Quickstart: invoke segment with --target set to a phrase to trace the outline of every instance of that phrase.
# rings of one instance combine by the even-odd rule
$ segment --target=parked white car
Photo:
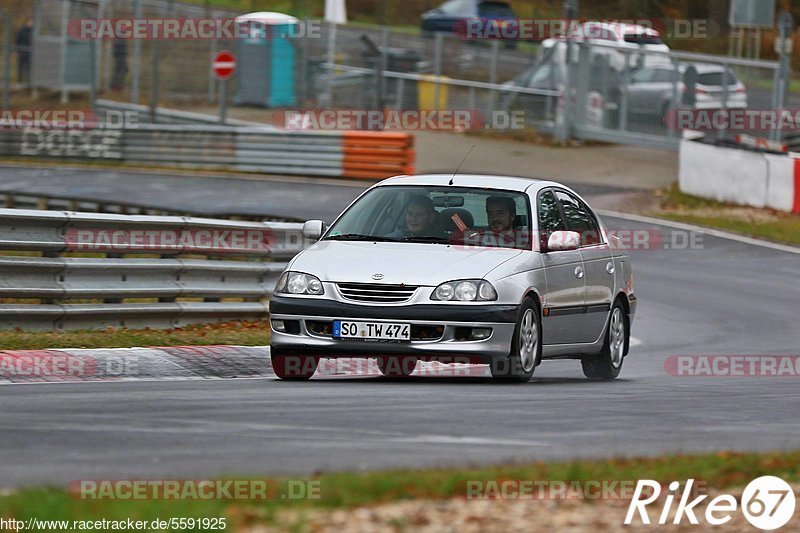
[[[676,68],[672,66],[660,66],[638,70],[631,78],[627,88],[629,109],[632,113],[653,115],[657,113],[659,118],[666,119],[667,113],[674,109],[744,109],[748,107],[747,89],[731,69],[718,64],[708,63],[682,63]],[[675,95],[677,89],[677,101]]]
[[[662,40],[660,34],[657,30],[640,25],[602,22],[587,22],[574,30],[570,36],[575,43],[585,42],[592,45],[591,52],[593,57],[600,55],[607,57],[610,65],[618,71],[623,71],[627,63],[629,69],[641,68],[670,62],[664,54],[671,50]],[[539,50],[539,61],[543,60],[549,55],[563,65],[566,61],[567,37],[544,39]],[[576,50],[572,61],[578,61]]]

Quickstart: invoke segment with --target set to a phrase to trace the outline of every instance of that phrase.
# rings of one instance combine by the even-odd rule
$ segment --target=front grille
[[[383,303],[393,303],[404,302],[410,299],[416,290],[417,286],[346,283],[340,283],[337,285],[343,298],[350,300],[362,302]]]

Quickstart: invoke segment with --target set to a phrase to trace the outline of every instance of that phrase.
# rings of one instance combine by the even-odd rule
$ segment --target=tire
[[[391,356],[389,357],[378,357],[377,360],[378,367],[381,373],[386,377],[409,377],[415,369],[418,361],[416,357],[397,357]]]
[[[292,381],[304,381],[310,379],[316,371],[319,363],[320,358],[312,356],[302,356],[284,355],[271,347],[270,354],[273,370],[277,377],[283,380]]]
[[[584,357],[582,363],[584,375],[591,380],[602,381],[611,381],[618,377],[628,350],[630,337],[629,324],[629,319],[622,304],[618,300],[613,306],[606,332],[604,345],[602,351],[599,355]]]
[[[493,360],[490,366],[491,374],[495,380],[511,383],[528,383],[533,376],[536,367],[541,361],[542,348],[541,317],[538,306],[534,300],[526,297],[521,307],[512,340],[511,355],[507,358]]]

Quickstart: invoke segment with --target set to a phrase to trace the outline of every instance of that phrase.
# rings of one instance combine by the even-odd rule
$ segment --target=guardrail
[[[143,105],[119,102],[103,99],[97,99],[94,107],[101,119],[105,122],[113,115],[115,120],[125,120],[125,115],[133,115],[139,121],[158,124],[219,125],[221,119],[217,116],[162,107],[157,107],[154,116],[151,107]],[[262,127],[269,129],[278,130],[258,123],[227,118],[225,124],[231,126]]]
[[[266,300],[286,262],[306,245],[300,223],[244,222],[184,217],[139,216],[9,209],[0,209],[0,251],[37,252],[42,256],[0,255],[0,329],[87,329],[111,326],[159,328],[236,319],[263,319],[267,312]]]
[[[88,198],[37,193],[32,193],[9,191],[0,191],[0,207],[11,209],[23,209],[69,211],[77,211],[93,213],[104,213],[126,215],[181,216],[203,218],[210,215],[192,211],[156,208],[144,204],[93,199]],[[298,218],[288,218],[264,216],[241,213],[212,214],[217,219],[265,222],[299,222]]]
[[[0,155],[67,159],[72,161],[105,160],[152,166],[175,166],[185,168],[223,169],[265,173],[354,178],[381,179],[402,174],[412,174],[414,170],[414,136],[404,133],[361,131],[328,132],[280,131],[266,127],[241,128],[209,125],[165,125],[143,124],[135,128],[59,129],[0,129]]]

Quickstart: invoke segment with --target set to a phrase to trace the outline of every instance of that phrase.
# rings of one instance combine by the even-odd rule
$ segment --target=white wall
[[[795,187],[795,159],[788,156],[768,154],[733,148],[715,146],[683,139],[680,149],[680,159],[679,182],[681,191],[700,197],[741,205],[757,207],[767,207],[790,212],[794,209]]]

